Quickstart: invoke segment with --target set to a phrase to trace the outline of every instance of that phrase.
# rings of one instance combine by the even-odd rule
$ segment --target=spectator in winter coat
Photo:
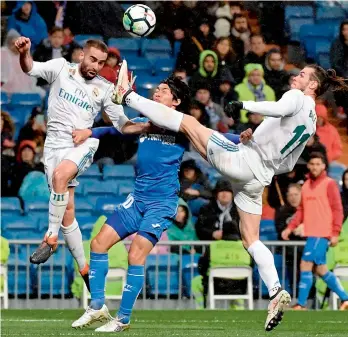
[[[271,87],[267,85],[264,79],[264,71],[262,65],[255,63],[245,65],[245,76],[242,82],[235,87],[235,91],[237,92],[239,101],[274,101],[276,100],[274,91]],[[245,124],[248,120],[246,114],[247,114],[247,110],[241,110],[240,117],[240,122]]]
[[[336,71],[338,75],[347,78],[348,76],[348,20],[346,20],[341,23],[339,37],[332,43],[330,51],[330,59],[331,65]]]
[[[289,76],[287,72],[283,69],[284,67],[284,62],[283,57],[279,49],[272,49],[266,54],[265,65],[265,73],[264,77],[267,84],[274,90],[276,95],[276,99],[279,100],[281,97],[287,90],[286,86],[288,81]]]
[[[1,90],[7,93],[11,94],[16,92],[19,93],[39,93],[42,98],[44,98],[46,94],[45,90],[44,90],[36,85],[37,80],[29,76],[22,71],[19,61],[19,54],[17,49],[14,44],[16,40],[20,35],[16,30],[10,29],[7,33],[3,48],[1,46]]]
[[[339,159],[342,154],[342,144],[340,136],[337,130],[328,120],[328,111],[325,105],[321,104],[317,104],[315,109],[317,116],[317,125],[316,134],[318,135],[320,143],[321,143],[325,146],[327,153],[328,160],[329,164],[333,161]]]
[[[241,133],[249,128],[251,128],[253,132],[257,129],[257,128],[263,121],[263,116],[259,114],[251,112],[247,112],[246,117],[247,115],[248,121],[247,123],[238,123],[236,127],[236,133],[239,134]]]
[[[264,39],[265,38],[261,35],[255,34],[250,37],[251,48],[250,52],[246,55],[244,60],[244,64],[255,63],[261,64],[263,66],[265,65],[265,61],[267,52],[266,51],[266,45]]]
[[[251,43],[250,39],[251,33],[248,23],[247,17],[243,14],[235,14],[233,18],[231,33],[232,46],[238,56],[239,59],[242,59],[251,49]]]
[[[341,195],[343,207],[344,213],[344,220],[348,218],[348,169],[346,170],[345,170],[342,176],[342,190]]]
[[[38,14],[36,4],[32,1],[18,1],[16,6],[13,11],[12,15],[8,18],[7,27],[8,30],[13,29],[17,31],[21,35],[30,38],[32,50],[35,50],[36,46],[44,39],[47,38],[48,34],[47,27],[45,22],[42,17]]]
[[[201,124],[207,127],[210,127],[210,119],[205,109],[205,105],[195,100],[193,100],[190,104],[188,109],[188,113],[199,121],[200,123]]]
[[[227,79],[222,78],[220,83],[219,85],[219,89],[218,91],[213,98],[213,101],[218,104],[222,107],[224,107],[231,101],[235,101],[239,98],[234,90],[234,83]]]
[[[15,146],[14,138],[15,126],[13,121],[8,113],[4,111],[1,111],[1,154],[3,155],[10,156],[14,156],[14,151],[13,149]]]
[[[226,180],[222,179],[218,181],[214,190],[214,199],[210,201],[211,202],[201,208],[196,225],[196,231],[197,235],[200,240],[239,240],[240,236],[239,231],[239,219],[237,210],[233,202],[233,192],[231,183]]]
[[[206,50],[201,53],[199,59],[199,68],[192,76],[189,81],[189,85],[192,91],[196,92],[200,86],[204,85],[210,87],[212,91],[213,98],[218,90],[220,82],[222,78],[228,79],[232,82],[234,82],[231,72],[226,68],[219,71],[218,66],[219,65],[218,58],[215,52],[211,50]]]

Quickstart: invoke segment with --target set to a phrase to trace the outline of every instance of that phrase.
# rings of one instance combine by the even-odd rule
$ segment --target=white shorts
[[[235,203],[241,210],[248,213],[262,215],[262,196],[264,187],[256,178],[244,158],[240,147],[227,139],[222,135],[215,131],[210,138],[207,145],[207,158],[210,164],[215,168],[223,175],[231,179],[231,184],[232,182]]]
[[[79,184],[76,178],[80,175],[84,173],[92,163],[94,155],[98,148],[99,140],[94,138],[89,138],[82,144],[72,148],[52,148],[44,147],[44,164],[45,172],[49,188],[51,190],[53,186],[52,183],[52,178],[54,170],[63,160],[69,160],[75,163],[78,169],[76,176],[68,183],[68,187],[75,187]]]

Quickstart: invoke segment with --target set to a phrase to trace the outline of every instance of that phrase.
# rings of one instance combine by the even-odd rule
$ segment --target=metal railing
[[[30,264],[29,259],[30,254],[41,242],[37,240],[9,240],[11,252],[7,267],[8,273],[9,308],[30,308],[40,306],[52,308],[81,307],[82,301],[75,300],[71,293],[71,284],[74,278],[73,259],[64,242],[59,240],[59,249],[45,264],[37,266]],[[167,247],[169,254],[153,254],[147,261],[145,267],[146,273],[144,286],[137,302],[137,308],[143,309],[152,308],[161,308],[159,304],[165,300],[167,308],[195,308],[194,296],[186,279],[191,280],[198,274],[197,269],[198,254],[193,251],[188,254],[184,254],[184,246],[190,246],[198,252],[204,254],[211,241],[160,241],[157,246]],[[297,298],[298,268],[304,242],[266,241],[265,243],[276,256],[276,263],[282,286],[292,293],[293,298]],[[254,268],[254,279],[253,286],[255,303],[266,298],[266,289],[258,275],[256,268]],[[126,246],[131,244],[130,240],[125,242]],[[175,301],[171,306],[167,303]],[[170,253],[174,248],[176,253]],[[50,301],[41,301],[45,299]]]

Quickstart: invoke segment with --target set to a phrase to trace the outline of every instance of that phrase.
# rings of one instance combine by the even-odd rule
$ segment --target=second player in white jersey
[[[96,76],[90,80],[86,80],[80,73],[78,68],[78,64],[69,63],[63,57],[45,62],[33,62],[33,66],[27,75],[45,79],[50,85],[50,91],[48,101],[48,112],[47,135],[45,146],[52,148],[62,148],[75,147],[71,136],[74,129],[83,129],[92,127],[95,118],[100,111],[105,111],[111,120],[115,128],[120,131],[128,119],[124,114],[122,107],[116,105],[111,102],[111,96],[113,88],[113,84],[102,77]]]

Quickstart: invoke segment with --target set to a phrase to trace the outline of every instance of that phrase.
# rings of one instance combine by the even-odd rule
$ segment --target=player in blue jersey
[[[113,215],[109,217],[100,232],[91,242],[90,271],[91,303],[83,315],[71,325],[75,328],[81,328],[97,321],[111,320],[95,331],[114,332],[125,330],[129,328],[131,312],[137,297],[141,290],[144,282],[144,266],[146,258],[158,241],[162,234],[170,225],[176,214],[178,202],[178,194],[180,187],[178,177],[178,173],[187,142],[184,135],[153,126],[148,133],[140,135],[136,171],[135,192],[130,194],[124,203],[118,206]],[[119,311],[116,317],[112,319],[105,304],[105,279],[108,269],[108,250],[115,244],[133,233],[137,233],[131,245],[128,258],[129,265],[126,285],[124,289]],[[169,78],[161,83],[155,91],[153,99],[172,108],[184,111],[190,95],[187,85],[177,78]],[[97,138],[106,133],[118,134],[117,129],[110,127],[89,130],[75,131],[73,135],[76,144],[90,136]],[[239,142],[239,135],[224,134],[226,138],[231,139],[235,142]],[[251,136],[251,130],[244,133],[241,138]],[[143,118],[133,119],[134,122],[145,122]]]

